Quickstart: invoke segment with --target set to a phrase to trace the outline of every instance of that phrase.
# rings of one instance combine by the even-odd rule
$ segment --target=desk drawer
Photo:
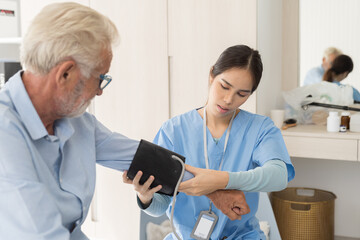
[[[316,158],[338,160],[357,161],[358,155],[358,140],[354,139],[331,139],[310,137],[284,136],[284,140],[286,144],[290,157]]]

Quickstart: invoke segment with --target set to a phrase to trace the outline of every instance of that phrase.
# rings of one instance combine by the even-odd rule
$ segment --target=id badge
[[[210,236],[213,231],[218,219],[218,216],[212,212],[208,211],[201,211],[199,216],[190,236],[195,239],[198,240],[209,240]]]

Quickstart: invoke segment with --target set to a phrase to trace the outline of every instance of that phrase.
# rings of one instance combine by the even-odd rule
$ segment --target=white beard
[[[91,99],[85,100],[87,99],[81,98],[80,101],[78,100],[82,93],[84,88],[85,82],[81,80],[75,88],[74,91],[69,93],[68,95],[59,97],[56,106],[58,110],[58,114],[62,117],[72,118],[81,116],[86,110],[90,104],[91,103]],[[78,101],[79,103],[77,104]]]
[[[88,100],[86,103],[83,99],[82,101],[78,108],[76,109],[72,112],[66,115],[67,118],[75,118],[80,116],[85,113],[86,109],[87,109],[91,102],[91,100]]]

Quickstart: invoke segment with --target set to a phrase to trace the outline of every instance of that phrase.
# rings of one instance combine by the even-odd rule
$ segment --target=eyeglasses
[[[100,76],[99,88],[102,90],[112,81],[112,77],[110,75],[106,75],[102,74]]]

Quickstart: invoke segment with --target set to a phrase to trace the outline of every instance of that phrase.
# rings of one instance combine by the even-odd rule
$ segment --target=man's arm
[[[246,201],[245,196],[243,192],[239,190],[218,190],[214,192],[207,195],[206,196],[213,202],[214,206],[223,212],[231,220],[241,219],[241,216],[250,213],[250,209]]]
[[[70,232],[62,224],[62,217],[55,203],[51,198],[45,187],[41,183],[28,181],[17,180],[0,177],[0,239],[9,240],[13,239],[42,240],[63,240],[70,239]]]
[[[39,177],[37,173],[29,150],[22,135],[14,125],[4,123],[0,128],[0,239],[9,240],[16,239],[39,240],[63,240],[70,239],[70,232],[62,224],[62,218],[59,209],[49,191],[38,179]]]
[[[94,121],[96,126],[95,131],[95,137],[96,141],[95,145],[96,149],[96,163],[97,163],[103,166],[121,171],[125,171],[129,169],[131,163],[139,144],[138,140],[131,139],[119,133],[113,132],[107,128],[93,116]]]

